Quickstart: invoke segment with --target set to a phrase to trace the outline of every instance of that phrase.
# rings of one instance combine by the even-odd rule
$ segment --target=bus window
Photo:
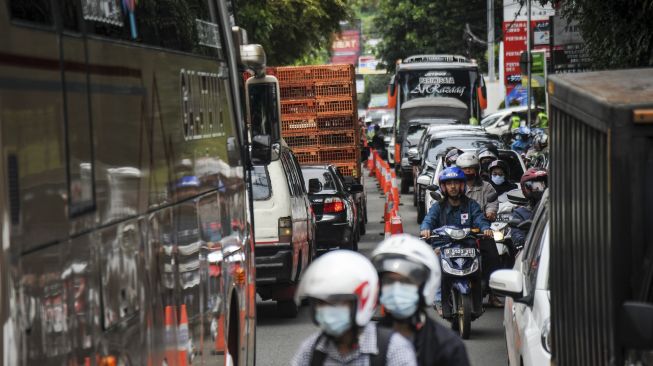
[[[12,18],[26,21],[46,25],[53,25],[52,9],[50,0],[10,0],[10,10]]]
[[[203,0],[183,0],[164,2],[150,1],[128,2],[130,5],[123,7],[111,0],[86,0],[82,10],[84,19],[89,33],[116,39],[140,43],[148,45],[222,59],[222,49],[218,26],[215,22],[217,12],[211,1]]]

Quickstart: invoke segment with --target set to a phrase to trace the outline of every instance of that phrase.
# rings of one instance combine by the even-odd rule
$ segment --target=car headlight
[[[541,339],[542,345],[545,351],[551,354],[552,344],[552,337],[551,330],[550,319],[548,319],[544,322],[541,335]]]

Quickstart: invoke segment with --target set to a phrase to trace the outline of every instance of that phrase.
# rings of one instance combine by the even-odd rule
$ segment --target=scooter
[[[445,226],[433,231],[430,237],[425,239],[435,250],[439,255],[443,275],[441,288],[442,294],[442,316],[451,322],[452,329],[458,332],[463,339],[469,339],[471,331],[471,322],[481,316],[484,311],[482,304],[483,291],[482,276],[482,260],[478,242],[480,230],[476,229],[463,229],[451,226]]]
[[[511,227],[509,223],[512,218],[512,212],[515,206],[513,203],[508,200],[507,193],[505,193],[498,197],[499,207],[496,220],[491,223],[491,229],[494,233],[494,239],[498,253],[500,258],[501,268],[506,269],[510,269],[514,264],[514,260],[516,253],[511,237]]]

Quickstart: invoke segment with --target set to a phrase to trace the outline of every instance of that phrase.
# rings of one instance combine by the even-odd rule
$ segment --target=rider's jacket
[[[511,146],[511,149],[520,153],[526,153],[532,145],[532,141],[533,140],[529,139],[525,141],[523,140],[515,140]]]
[[[531,219],[533,212],[532,208],[528,206],[519,206],[513,210],[512,218],[520,221],[521,222]],[[524,247],[526,237],[528,233],[527,231],[515,227],[511,229],[511,235],[513,243],[517,247]]]
[[[450,225],[466,228],[478,228],[482,230],[486,230],[490,229],[490,225],[477,202],[464,195],[459,206],[451,206],[447,198],[440,203],[433,204],[426,215],[420,227],[420,230],[433,230],[443,226]]]

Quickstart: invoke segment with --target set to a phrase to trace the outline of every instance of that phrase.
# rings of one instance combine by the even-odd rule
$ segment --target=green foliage
[[[592,58],[594,65],[597,69],[653,66],[653,0],[615,0],[598,2],[594,0],[576,0],[563,2],[563,15],[579,21],[582,35],[586,43],[587,49]]]
[[[486,65],[485,54],[487,47],[481,44],[473,43],[467,43],[464,38],[466,23],[469,23],[473,32],[482,38],[486,38],[487,19],[486,0],[471,0],[467,1],[453,0],[380,0],[378,12],[375,23],[376,30],[382,37],[382,42],[378,49],[378,56],[385,61],[390,69],[394,69],[395,61],[416,54],[434,53],[461,54],[469,56]],[[501,14],[503,7],[501,0],[495,0],[497,12],[495,18],[495,34],[500,35]]]
[[[345,0],[269,0],[265,1],[249,0],[239,0],[236,6],[237,21],[238,25],[247,29],[250,43],[259,43],[265,48],[269,65],[289,65],[304,61],[312,64],[316,60],[322,60],[325,50],[330,49],[332,35],[339,31],[339,21],[350,19],[352,12],[349,2]]]
[[[358,101],[359,105],[366,108],[370,100],[372,94],[384,93],[387,92],[387,87],[390,79],[390,75],[384,74],[386,75],[365,75],[365,89],[362,96]]]

